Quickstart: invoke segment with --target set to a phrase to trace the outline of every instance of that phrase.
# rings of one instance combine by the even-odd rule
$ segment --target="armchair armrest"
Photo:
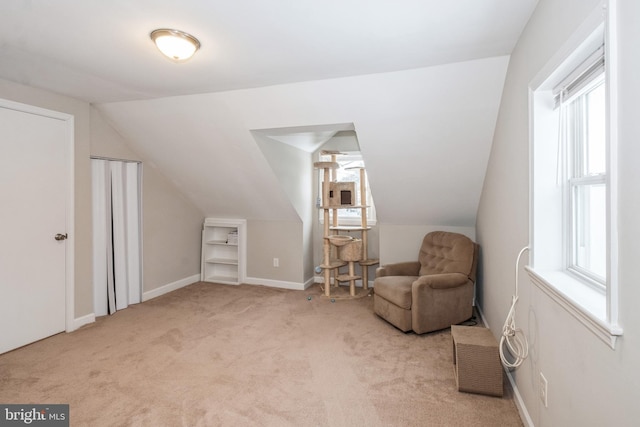
[[[474,289],[473,282],[467,275],[460,273],[445,273],[421,276],[412,283],[412,329],[418,334],[449,327],[453,324],[457,324],[471,317],[473,313],[473,301]]]
[[[412,261],[408,262],[404,262],[388,264],[380,267],[376,269],[376,277],[393,276],[418,276],[421,265],[418,261]]]
[[[433,289],[450,289],[462,286],[471,282],[468,276],[460,273],[445,273],[441,274],[437,274],[421,276],[417,280],[413,282],[413,289],[427,287]]]

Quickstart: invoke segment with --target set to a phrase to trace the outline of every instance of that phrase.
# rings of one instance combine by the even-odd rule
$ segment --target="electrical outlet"
[[[279,267],[279,258],[273,258],[273,267]]]
[[[544,405],[544,407],[547,407],[548,399],[547,401],[548,395],[548,384],[547,380],[542,373],[543,372],[540,372],[539,385],[539,395],[541,400]]]

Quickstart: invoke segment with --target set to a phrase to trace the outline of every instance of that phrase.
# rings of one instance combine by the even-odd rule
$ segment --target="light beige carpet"
[[[371,297],[333,302],[322,296],[318,285],[305,292],[244,285],[237,286],[197,283],[163,296],[125,309],[69,334],[61,334],[0,356],[0,403],[70,403],[71,426],[478,426],[522,426],[509,389],[502,398],[457,392],[452,365],[450,330],[420,336],[402,333],[373,314]]]

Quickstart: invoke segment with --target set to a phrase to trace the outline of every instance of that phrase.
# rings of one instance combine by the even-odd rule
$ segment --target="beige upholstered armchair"
[[[374,313],[405,332],[412,330],[416,333],[420,334],[446,328],[465,321],[472,317],[474,290],[478,252],[478,246],[466,236],[450,232],[436,231],[428,234],[424,237],[417,261],[391,264],[379,267],[374,282]]]

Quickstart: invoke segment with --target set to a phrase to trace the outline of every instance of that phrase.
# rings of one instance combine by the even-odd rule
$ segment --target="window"
[[[332,172],[331,180],[335,182],[355,182],[356,195],[355,196],[355,204],[359,206],[361,198],[360,191],[360,170],[365,167],[363,158],[360,152],[343,152],[343,154],[336,155],[335,161],[341,166],[338,169]],[[362,212],[360,208],[355,207],[352,209],[337,209],[339,222],[344,225],[360,225]],[[375,225],[375,210],[365,171],[365,181],[367,216],[367,221],[369,225]],[[320,153],[318,161],[327,162],[332,160],[332,155]],[[322,173],[319,176],[319,189],[318,194],[322,194],[322,184],[323,178]],[[323,222],[322,213],[320,210],[320,221]],[[330,210],[330,215],[333,215],[334,210]]]
[[[530,202],[530,264],[527,270],[534,284],[612,348],[622,331],[617,322],[617,306],[616,173],[615,52],[611,37],[615,34],[612,6],[614,0],[607,0],[604,17],[601,3],[588,19],[530,83],[530,148],[531,158]]]
[[[564,247],[567,252],[567,269],[587,283],[602,289],[606,286],[606,232],[607,168],[606,131],[606,120],[604,72],[603,68],[594,75],[587,76],[591,81],[574,96],[560,103],[561,126],[565,131],[560,133],[565,136],[560,143],[565,145],[566,159],[563,165],[566,169],[565,194],[568,211],[565,215],[566,221],[564,228],[569,231]]]

